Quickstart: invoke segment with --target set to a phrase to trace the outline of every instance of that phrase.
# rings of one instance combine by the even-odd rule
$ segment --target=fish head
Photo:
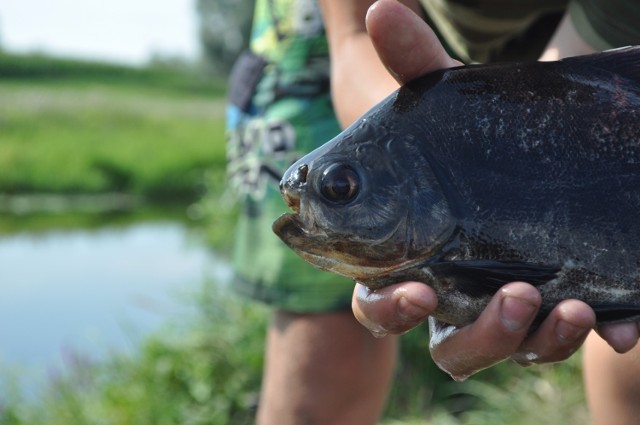
[[[398,155],[402,156],[394,137],[395,132],[366,117],[326,144],[297,161],[285,173],[279,185],[283,198],[294,212],[282,216],[274,222],[273,230],[285,243],[307,261],[319,268],[350,277],[362,282],[387,274],[407,264],[429,255],[450,230],[451,222],[445,198],[436,191],[425,198],[426,192],[417,195],[417,187],[427,187],[423,172],[406,168],[406,161],[398,160]],[[428,217],[416,217],[426,210],[437,211],[437,220],[428,221]],[[425,201],[432,203],[427,206],[421,203]]]

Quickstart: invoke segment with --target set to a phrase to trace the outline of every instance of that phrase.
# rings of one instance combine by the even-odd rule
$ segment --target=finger
[[[380,0],[369,8],[366,18],[367,31],[382,61],[389,71],[399,83],[403,84],[428,72],[460,65],[461,63],[450,58],[437,37],[425,21],[404,5],[394,0]]]
[[[457,380],[462,380],[479,371],[510,357],[522,343],[526,336],[529,328],[536,315],[541,304],[541,297],[538,291],[531,285],[520,282],[507,284],[498,291],[481,315],[474,323],[451,332],[451,327],[435,327],[436,334],[431,336],[430,349],[434,360],[438,366]]]
[[[561,361],[571,356],[582,344],[596,323],[596,318],[592,309],[584,302],[577,300],[566,300],[556,306],[535,332],[523,342],[511,359],[521,364],[526,365],[533,363],[544,363]]]
[[[626,322],[600,326],[596,329],[598,333],[613,349],[619,353],[624,353],[630,351],[637,343],[640,336],[640,323],[636,322]]]
[[[356,284],[352,300],[352,309],[357,320],[366,327],[376,336],[383,336],[389,333],[403,333],[413,328],[425,320],[429,314],[435,310],[437,303],[435,292],[428,286],[422,283],[414,282],[408,282],[394,285],[374,291],[360,284]]]

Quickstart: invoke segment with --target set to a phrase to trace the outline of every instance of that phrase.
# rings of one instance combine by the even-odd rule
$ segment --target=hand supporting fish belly
[[[289,247],[315,266],[350,277],[374,290],[400,281],[424,281],[435,291],[439,304],[432,317],[459,327],[475,321],[499,288],[508,282],[521,281],[534,285],[542,295],[542,305],[533,328],[559,303],[566,299],[582,300],[595,311],[598,323],[612,323],[640,318],[640,47],[631,47],[556,62],[467,66],[435,72],[408,83],[334,139],[293,164],[280,182],[284,199],[296,213],[283,215],[274,224],[274,230]]]

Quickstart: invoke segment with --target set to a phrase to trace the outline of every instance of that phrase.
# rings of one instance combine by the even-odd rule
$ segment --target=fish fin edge
[[[640,46],[627,46],[587,55],[564,58],[560,61],[568,65],[579,65],[597,68],[614,73],[630,80],[640,83]]]
[[[596,320],[598,324],[611,323],[616,323],[628,321],[632,321],[634,319],[640,319],[640,306],[629,304],[602,304],[600,305],[591,305],[591,307],[594,311],[596,315]]]

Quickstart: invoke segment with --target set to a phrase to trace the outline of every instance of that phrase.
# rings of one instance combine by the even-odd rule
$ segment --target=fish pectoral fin
[[[430,268],[438,275],[453,279],[459,291],[471,296],[492,295],[501,287],[510,282],[519,281],[526,282],[535,286],[540,286],[557,277],[560,267],[541,264],[513,261],[485,260],[466,260],[462,261],[453,261],[438,263]]]
[[[597,323],[611,323],[635,320],[640,319],[640,306],[629,304],[604,304],[600,305],[591,305],[596,315]]]

